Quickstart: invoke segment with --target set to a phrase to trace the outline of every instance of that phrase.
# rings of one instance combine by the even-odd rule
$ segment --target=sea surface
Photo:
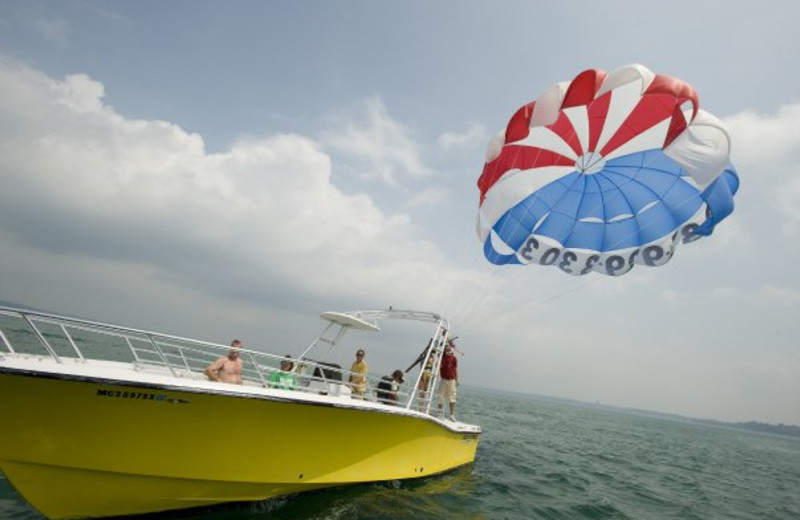
[[[389,482],[352,486],[253,504],[235,504],[177,513],[165,513],[138,518],[201,520],[243,520],[300,519],[304,520],[385,519],[682,519],[800,519],[800,439],[734,429],[705,423],[544,398],[463,387],[457,412],[461,420],[482,424],[484,432],[474,465],[445,475],[413,481]],[[0,519],[35,520],[43,518],[23,502],[5,479],[0,477]]]

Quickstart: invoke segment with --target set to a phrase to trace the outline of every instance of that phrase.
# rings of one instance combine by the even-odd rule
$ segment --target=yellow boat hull
[[[0,468],[21,495],[47,518],[97,517],[144,513],[239,501],[253,501],[320,488],[362,482],[416,478],[443,472],[473,462],[480,434],[457,432],[432,419],[407,414],[259,396],[239,396],[139,385],[45,376],[41,374],[2,372],[0,376],[0,418]]]

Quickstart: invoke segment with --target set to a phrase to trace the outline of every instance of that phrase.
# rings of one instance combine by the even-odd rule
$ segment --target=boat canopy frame
[[[432,312],[390,308],[381,310],[364,310],[341,312],[324,312],[319,316],[328,322],[320,335],[299,355],[301,362],[307,360],[309,353],[324,344],[329,346],[322,360],[329,359],[334,348],[350,330],[376,332],[381,330],[380,322],[384,320],[399,320],[423,322],[435,325],[435,329],[428,346],[434,348],[426,348],[414,364],[419,363],[420,368],[410,392],[398,392],[398,404],[408,409],[416,408],[427,414],[431,413],[432,397],[439,381],[439,368],[445,346],[449,338],[450,323],[439,314]],[[431,356],[433,357],[427,388],[422,391],[420,383],[421,379],[426,376],[425,369]],[[379,378],[373,376],[368,378],[368,393],[376,390],[376,385],[369,383]],[[350,370],[338,369],[342,374],[351,375]]]

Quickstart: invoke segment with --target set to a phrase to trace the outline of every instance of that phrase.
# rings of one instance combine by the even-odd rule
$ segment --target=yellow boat
[[[210,382],[203,374],[203,367],[229,350],[228,346],[14,308],[0,308],[0,469],[22,497],[47,518],[103,517],[164,511],[231,502],[254,501],[321,488],[365,482],[419,478],[440,473],[474,462],[481,427],[439,418],[432,411],[438,377],[422,399],[413,380],[399,389],[396,402],[385,403],[376,398],[377,376],[367,375],[368,392],[363,400],[350,394],[348,371],[309,356],[320,345],[332,349],[349,330],[377,331],[383,319],[417,320],[434,325],[428,354],[437,368],[450,328],[446,320],[433,313],[395,310],[322,313],[327,323],[322,334],[294,360],[296,385],[291,389],[270,388],[269,376],[277,371],[282,357],[242,348],[243,385]]]

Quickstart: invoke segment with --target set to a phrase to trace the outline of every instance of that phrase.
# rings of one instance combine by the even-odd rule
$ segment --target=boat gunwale
[[[161,382],[98,376],[84,375],[66,371],[61,372],[9,366],[4,366],[0,355],[0,374],[108,385],[113,386],[136,386],[149,389],[189,393],[193,394],[298,404],[302,405],[330,407],[401,416],[429,421],[457,433],[481,435],[483,430],[478,425],[444,420],[433,415],[416,410],[370,401],[302,392],[297,392],[291,396],[278,395],[274,392],[286,393],[295,391],[259,387],[237,386],[230,385],[231,388],[183,385]],[[130,363],[103,360],[104,363],[117,364],[122,368]],[[6,355],[6,359],[20,359],[27,361],[22,356]],[[37,358],[40,363],[42,357],[26,355],[27,358]],[[164,376],[174,380],[173,376]],[[205,381],[194,381],[204,383]]]

